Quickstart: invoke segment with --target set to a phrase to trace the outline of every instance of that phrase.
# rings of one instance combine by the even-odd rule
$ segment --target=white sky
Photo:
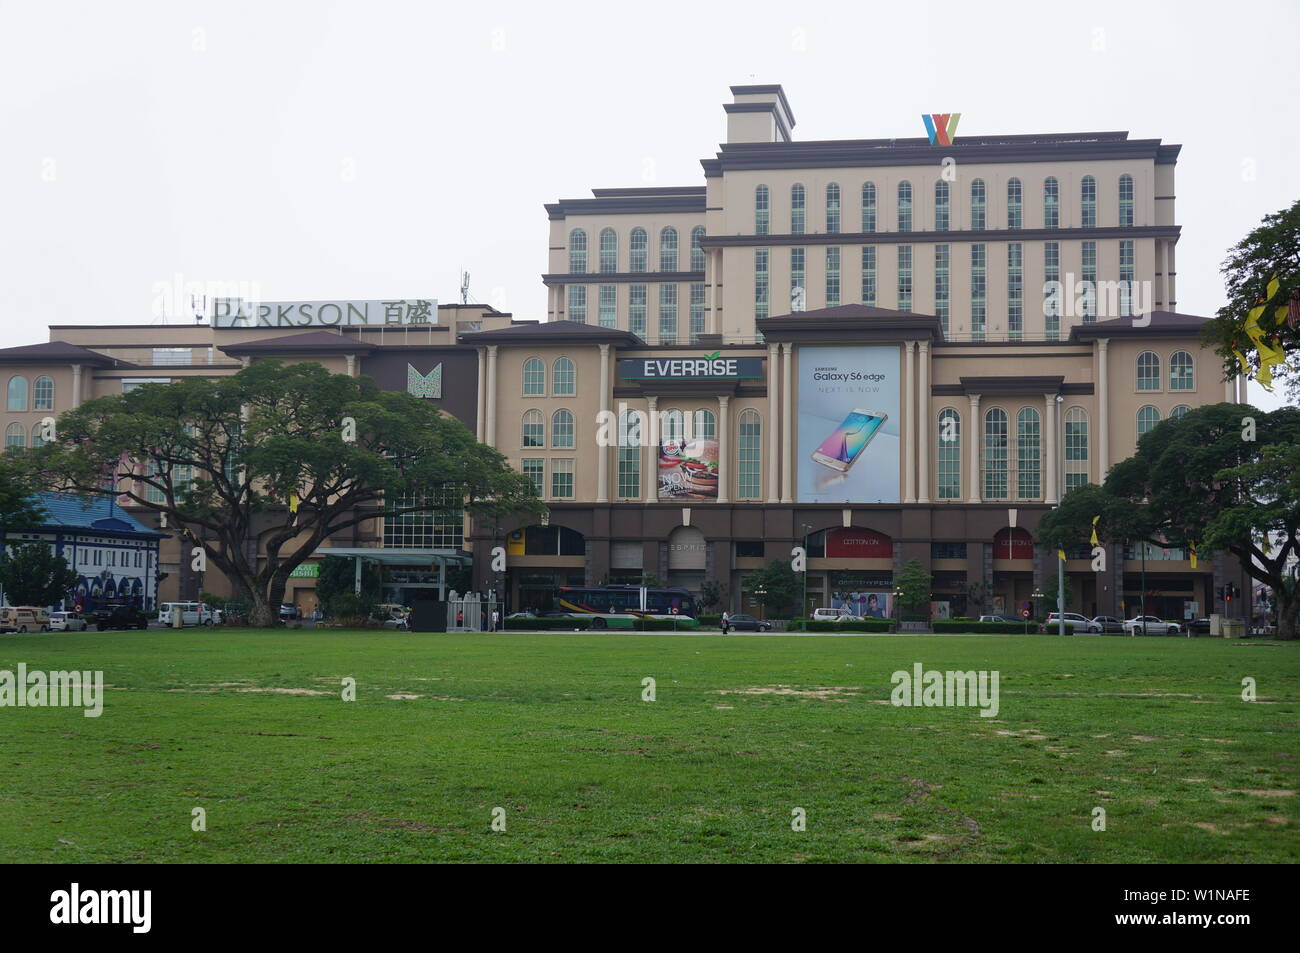
[[[1210,315],[1222,304],[1218,266],[1230,245],[1297,196],[1300,5],[1295,0],[1089,4],[936,2],[711,4],[318,2],[0,2],[0,347],[44,341],[49,323],[149,323],[156,284],[173,280],[246,282],[268,300],[412,297],[457,301],[461,267],[472,272],[471,295],[524,318],[544,319],[547,228],[543,202],[589,195],[592,187],[703,184],[699,160],[717,151],[731,83],[784,83],[801,140],[922,136],[924,112],[962,112],[958,135],[1115,130],[1183,145],[1177,175],[1179,311]],[[1252,384],[1252,402],[1277,405]]]

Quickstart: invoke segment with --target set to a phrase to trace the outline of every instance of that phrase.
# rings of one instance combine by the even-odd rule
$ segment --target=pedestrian
[[[498,610],[494,608],[491,613],[491,631],[495,633],[497,631],[500,617]]]
[[[730,617],[728,612],[724,610],[721,619],[722,634],[728,634],[730,625]]]
[[[458,629],[463,628],[464,619],[464,615],[463,610],[458,610],[456,617],[456,626]]]

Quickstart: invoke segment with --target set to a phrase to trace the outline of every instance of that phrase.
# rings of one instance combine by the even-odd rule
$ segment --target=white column
[[[730,424],[729,395],[719,395],[718,434],[718,503],[729,503],[729,493],[732,470],[730,466]]]
[[[79,407],[82,402],[82,365],[78,364],[72,364],[72,371],[73,376],[72,385],[72,408]]]
[[[706,323],[706,333],[717,333],[718,324],[716,306],[716,289],[717,275],[715,251],[710,249],[706,254],[706,264],[708,268],[705,275],[707,290],[707,303],[708,315]]]
[[[600,407],[602,420],[607,420],[610,409],[609,358],[610,345],[602,342],[599,346],[600,352]],[[608,480],[610,447],[597,445],[596,449],[597,457],[597,491],[596,502],[601,503],[608,502]],[[618,427],[616,421],[612,432],[616,445],[618,438]]]
[[[905,346],[905,369],[904,373],[905,409],[903,462],[904,468],[904,504],[916,503],[915,483],[916,479],[915,437],[916,397],[915,357],[916,341],[906,341]]]
[[[1099,369],[1097,386],[1098,420],[1096,440],[1097,452],[1097,464],[1096,481],[1099,485],[1105,479],[1109,466],[1109,389],[1108,366],[1108,339],[1100,338],[1098,342],[1098,365]]]
[[[777,503],[779,499],[779,476],[778,463],[780,456],[778,451],[781,427],[778,378],[779,370],[779,346],[774,343],[768,345],[768,375],[767,424],[763,444],[767,458],[767,503]]]
[[[496,446],[497,349],[497,345],[489,345],[487,349],[487,385],[485,415],[485,443],[494,447]]]
[[[477,348],[477,383],[478,381],[476,400],[476,439],[481,443],[484,437],[486,381],[485,372],[485,349]]]
[[[982,429],[979,412],[981,395],[972,393],[969,397],[969,418],[966,429],[969,452],[969,484],[968,503],[981,503],[980,443],[982,434]]]
[[[930,346],[928,341],[921,341],[919,345],[918,378],[918,392],[919,410],[917,415],[918,455],[919,503],[930,503],[929,495],[932,481],[930,472],[929,451],[930,446],[929,427],[931,416],[930,383]]]
[[[657,408],[657,396],[647,396],[647,418],[642,427],[643,443],[643,461],[642,492],[643,502],[649,503],[657,501],[658,457],[659,442]]]
[[[356,354],[345,354],[346,368],[346,372],[349,377],[356,377]]]
[[[793,485],[794,477],[792,435],[794,428],[792,398],[793,343],[787,342],[782,344],[783,356],[782,429],[782,454],[783,460],[782,503],[793,503],[794,489]]]
[[[1059,502],[1057,474],[1056,418],[1057,414],[1056,395],[1048,392],[1045,396],[1045,407],[1043,433],[1046,459],[1044,470],[1046,480],[1044,499],[1047,504],[1055,504]]]

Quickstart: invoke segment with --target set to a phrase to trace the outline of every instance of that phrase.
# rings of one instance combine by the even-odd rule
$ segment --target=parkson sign
[[[763,378],[763,359],[759,357],[721,357],[718,351],[698,357],[690,358],[667,358],[663,357],[624,359],[618,360],[618,377],[623,380],[734,380]]]
[[[344,300],[281,302],[253,301],[237,298],[218,298],[213,301],[210,324],[215,328],[292,327],[341,327],[424,326],[437,324],[438,303],[436,299]]]

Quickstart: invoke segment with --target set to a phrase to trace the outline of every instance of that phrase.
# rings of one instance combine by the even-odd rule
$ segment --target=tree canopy
[[[74,589],[79,579],[78,574],[69,567],[64,557],[57,555],[47,542],[37,541],[21,544],[9,544],[0,563],[0,586],[9,605],[49,606],[60,602]]]

